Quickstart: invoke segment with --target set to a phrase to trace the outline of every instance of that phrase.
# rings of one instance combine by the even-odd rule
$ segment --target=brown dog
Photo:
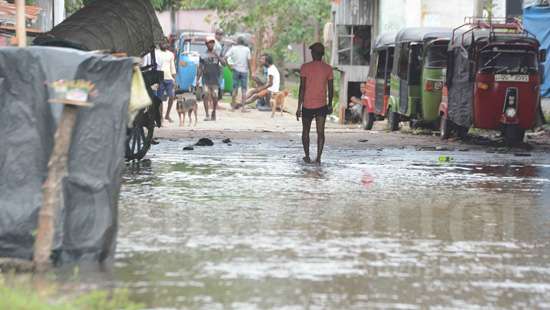
[[[284,90],[277,93],[274,93],[271,102],[272,109],[272,113],[271,117],[273,118],[277,109],[278,108],[279,108],[281,112],[281,116],[283,116],[285,105],[285,100],[289,93],[288,90]]]
[[[184,93],[176,95],[177,103],[176,108],[179,118],[179,126],[183,128],[185,121],[185,114],[188,114],[189,120],[189,126],[191,126],[192,120],[192,115],[194,112],[195,120],[194,124],[196,127],[197,121],[197,112],[198,108],[197,101],[193,94]]]

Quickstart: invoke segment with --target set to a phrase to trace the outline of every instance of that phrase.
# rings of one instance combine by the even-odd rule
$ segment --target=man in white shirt
[[[351,121],[353,122],[357,122],[361,121],[363,109],[364,104],[367,99],[366,90],[366,82],[365,84],[364,82],[360,84],[360,88],[361,96],[360,98],[353,96],[350,98],[350,102],[348,103],[348,107],[350,111]]]
[[[143,59],[143,66],[153,66],[155,69],[163,72],[164,78],[157,90],[157,96],[164,102],[168,98],[168,108],[165,117],[163,118],[172,123],[170,116],[170,111],[176,97],[175,88],[176,70],[176,66],[173,53],[168,50],[168,44],[166,40],[160,44],[160,50],[155,48],[155,64],[153,64],[150,54],[147,54]],[[161,107],[161,116],[162,114],[162,105]]]
[[[157,96],[164,102],[168,97],[168,105],[165,117],[169,122],[173,122],[169,115],[175,98],[175,84],[176,72],[174,54],[168,50],[168,45],[166,41],[160,44],[160,51],[158,50],[155,51],[155,56],[157,64],[157,69],[163,72],[164,80],[160,84],[157,92]]]
[[[268,54],[264,54],[260,59],[261,64],[267,69],[267,83],[263,86],[257,89],[256,93],[260,93],[263,90],[267,89],[267,95],[263,97],[258,100],[257,109],[260,110],[271,111],[270,102],[271,98],[279,92],[280,88],[280,75],[278,70],[274,64],[272,56]]]
[[[245,110],[245,106],[248,83],[248,78],[251,66],[251,51],[245,44],[243,37],[238,37],[236,45],[230,48],[226,55],[226,60],[232,69],[233,71],[233,90],[232,107],[237,108],[236,99],[239,87],[241,88],[241,106],[243,113]]]
[[[165,119],[172,123],[172,119],[168,117],[175,98],[175,79],[176,75],[175,60],[174,54],[168,50],[168,45],[166,37],[164,42],[159,45],[160,49],[155,49],[155,62],[153,65],[152,61],[151,54],[148,54],[143,57],[142,66],[151,66],[154,70],[163,71],[163,81],[158,85],[157,96],[164,102],[168,97],[168,108]],[[161,116],[162,114],[162,104],[161,106]]]

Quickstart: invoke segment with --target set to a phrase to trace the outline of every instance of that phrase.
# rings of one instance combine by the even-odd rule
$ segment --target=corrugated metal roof
[[[5,1],[0,1],[0,17],[2,17],[9,20],[14,19],[16,14],[16,8],[15,4],[12,4]],[[26,7],[25,5],[25,11],[26,19],[31,20],[32,22],[36,21],[37,18],[39,14],[42,9],[40,7],[36,6],[27,5]]]
[[[375,6],[374,2],[377,0],[340,0],[340,1],[332,3],[332,9],[335,15],[335,21],[336,25],[373,25],[375,17],[374,10]]]

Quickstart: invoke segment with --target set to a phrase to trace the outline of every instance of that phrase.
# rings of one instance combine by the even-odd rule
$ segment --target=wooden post
[[[26,32],[25,1],[23,0],[15,0],[16,8],[16,35],[18,47],[26,47]]]
[[[72,132],[76,121],[78,109],[77,105],[65,104],[63,110],[62,115],[54,139],[54,147],[48,163],[48,175],[43,187],[43,203],[39,213],[37,233],[34,248],[34,257],[33,259],[36,271],[43,272],[47,270],[50,266],[50,258],[55,230],[55,218],[61,202],[62,192],[62,181],[67,172],[67,165],[69,149],[72,136]]]

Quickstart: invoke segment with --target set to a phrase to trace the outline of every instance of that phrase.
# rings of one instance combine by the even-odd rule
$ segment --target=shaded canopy
[[[36,38],[32,44],[37,45],[69,47],[87,51],[98,50],[107,50],[117,52],[124,52],[131,56],[139,57],[145,54],[156,44],[160,43],[163,37],[162,29],[156,16],[155,11],[149,0],[95,0],[69,17],[50,31]]]
[[[396,36],[396,43],[413,42],[422,42],[434,39],[438,39],[440,38],[444,39],[446,38],[450,39],[452,35],[452,29],[448,28],[428,27],[412,27],[410,28],[405,28],[398,32]]]
[[[395,45],[396,32],[388,32],[380,35],[376,38],[374,46],[374,49],[379,49]]]

